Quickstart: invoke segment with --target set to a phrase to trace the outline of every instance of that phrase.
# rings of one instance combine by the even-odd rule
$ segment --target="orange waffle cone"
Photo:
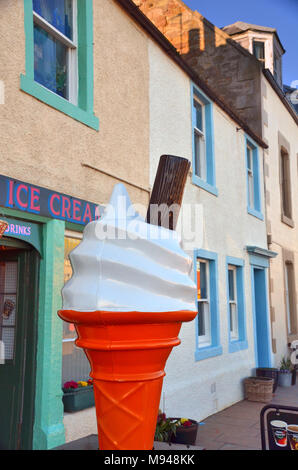
[[[91,377],[93,377],[99,440],[99,449],[104,450],[149,450],[153,449],[153,444],[166,361],[173,347],[180,343],[178,336],[183,321],[191,321],[197,313],[190,311],[166,312],[81,312],[61,310],[58,315],[64,320],[75,324],[78,335],[76,344],[84,349],[91,366]]]

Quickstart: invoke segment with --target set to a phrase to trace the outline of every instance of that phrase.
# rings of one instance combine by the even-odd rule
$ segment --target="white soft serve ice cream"
[[[69,254],[73,270],[73,276],[65,285],[62,291],[63,305],[63,310],[88,311],[116,311],[165,312],[185,310],[196,311],[196,287],[190,276],[192,265],[192,259],[181,249],[179,237],[176,232],[148,224],[133,209],[125,187],[121,184],[117,184],[114,189],[110,202],[101,220],[89,223],[85,228],[82,242]]]

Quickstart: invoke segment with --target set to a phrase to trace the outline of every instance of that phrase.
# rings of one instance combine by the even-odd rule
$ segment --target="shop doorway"
[[[37,328],[39,254],[29,244],[11,239],[1,239],[0,244],[0,450],[32,449],[35,390]]]

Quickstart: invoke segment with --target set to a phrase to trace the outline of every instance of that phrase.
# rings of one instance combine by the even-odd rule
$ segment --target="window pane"
[[[291,218],[292,214],[291,213],[291,203],[290,180],[289,158],[287,154],[283,152],[281,152],[281,165],[282,187],[282,202],[284,215],[290,218]]]
[[[1,262],[0,265],[0,349],[1,347],[0,356],[0,364],[7,360],[13,360],[14,356],[15,340],[16,311],[17,297],[18,264],[17,260],[10,262]]]
[[[205,142],[204,138],[196,133],[195,136],[195,174],[204,180],[206,180],[206,163],[205,146]]]
[[[66,36],[72,39],[73,37],[73,24],[72,0],[33,0],[33,7],[34,11],[45,19],[49,23]]]
[[[210,341],[210,317],[209,308],[209,304],[210,303],[201,301],[202,302],[198,302],[198,321],[199,337],[206,343]]]
[[[34,25],[34,80],[64,98],[68,99],[67,74],[67,48],[62,44],[38,26]]]
[[[77,336],[74,325],[63,321],[63,335],[62,352],[63,356],[62,365],[62,385],[67,381],[73,380],[76,381],[88,379],[90,371],[90,365],[83,350],[75,345],[75,339]],[[64,281],[66,282],[72,277],[72,269],[68,254],[79,244],[81,240],[77,238],[65,237],[64,264]]]
[[[247,168],[252,171],[253,171],[252,154],[252,149],[249,147],[247,147]]]
[[[292,263],[288,262],[285,265],[285,282],[286,304],[287,317],[288,329],[288,334],[297,334],[297,320],[296,309],[295,304],[296,306],[295,291],[295,286],[294,267]]]
[[[254,208],[254,186],[253,175],[250,173],[248,173],[248,179],[249,197],[249,207]]]
[[[197,128],[203,132],[203,109],[202,105],[195,100],[194,101],[195,120],[195,124]]]
[[[202,299],[206,299],[208,298],[207,279],[207,264],[203,262],[199,261],[197,263],[197,280],[198,296],[198,300]]]
[[[255,57],[259,60],[263,61],[265,58],[265,54],[264,43],[262,42],[254,41],[253,46],[253,53]]]
[[[231,303],[229,304],[230,314],[230,330],[231,336],[234,340],[237,336],[237,332],[238,328],[237,321],[237,307],[236,303]]]
[[[198,324],[199,336],[205,336],[206,332],[205,322],[204,311],[204,304],[203,302],[199,302],[198,305]]]
[[[228,271],[229,289],[229,299],[230,301],[235,300],[235,296],[234,281],[234,270],[230,269]]]

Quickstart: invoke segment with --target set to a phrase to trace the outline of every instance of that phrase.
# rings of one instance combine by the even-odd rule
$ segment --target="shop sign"
[[[22,240],[30,244],[35,247],[40,254],[42,254],[42,240],[41,227],[39,224],[31,223],[26,221],[9,218],[2,218],[9,224],[3,235],[13,238],[17,238],[18,240]]]
[[[33,185],[1,175],[0,176],[0,206],[35,214],[51,218],[63,220],[77,224],[84,225],[94,220],[99,219],[103,207],[87,201],[41,187]]]

